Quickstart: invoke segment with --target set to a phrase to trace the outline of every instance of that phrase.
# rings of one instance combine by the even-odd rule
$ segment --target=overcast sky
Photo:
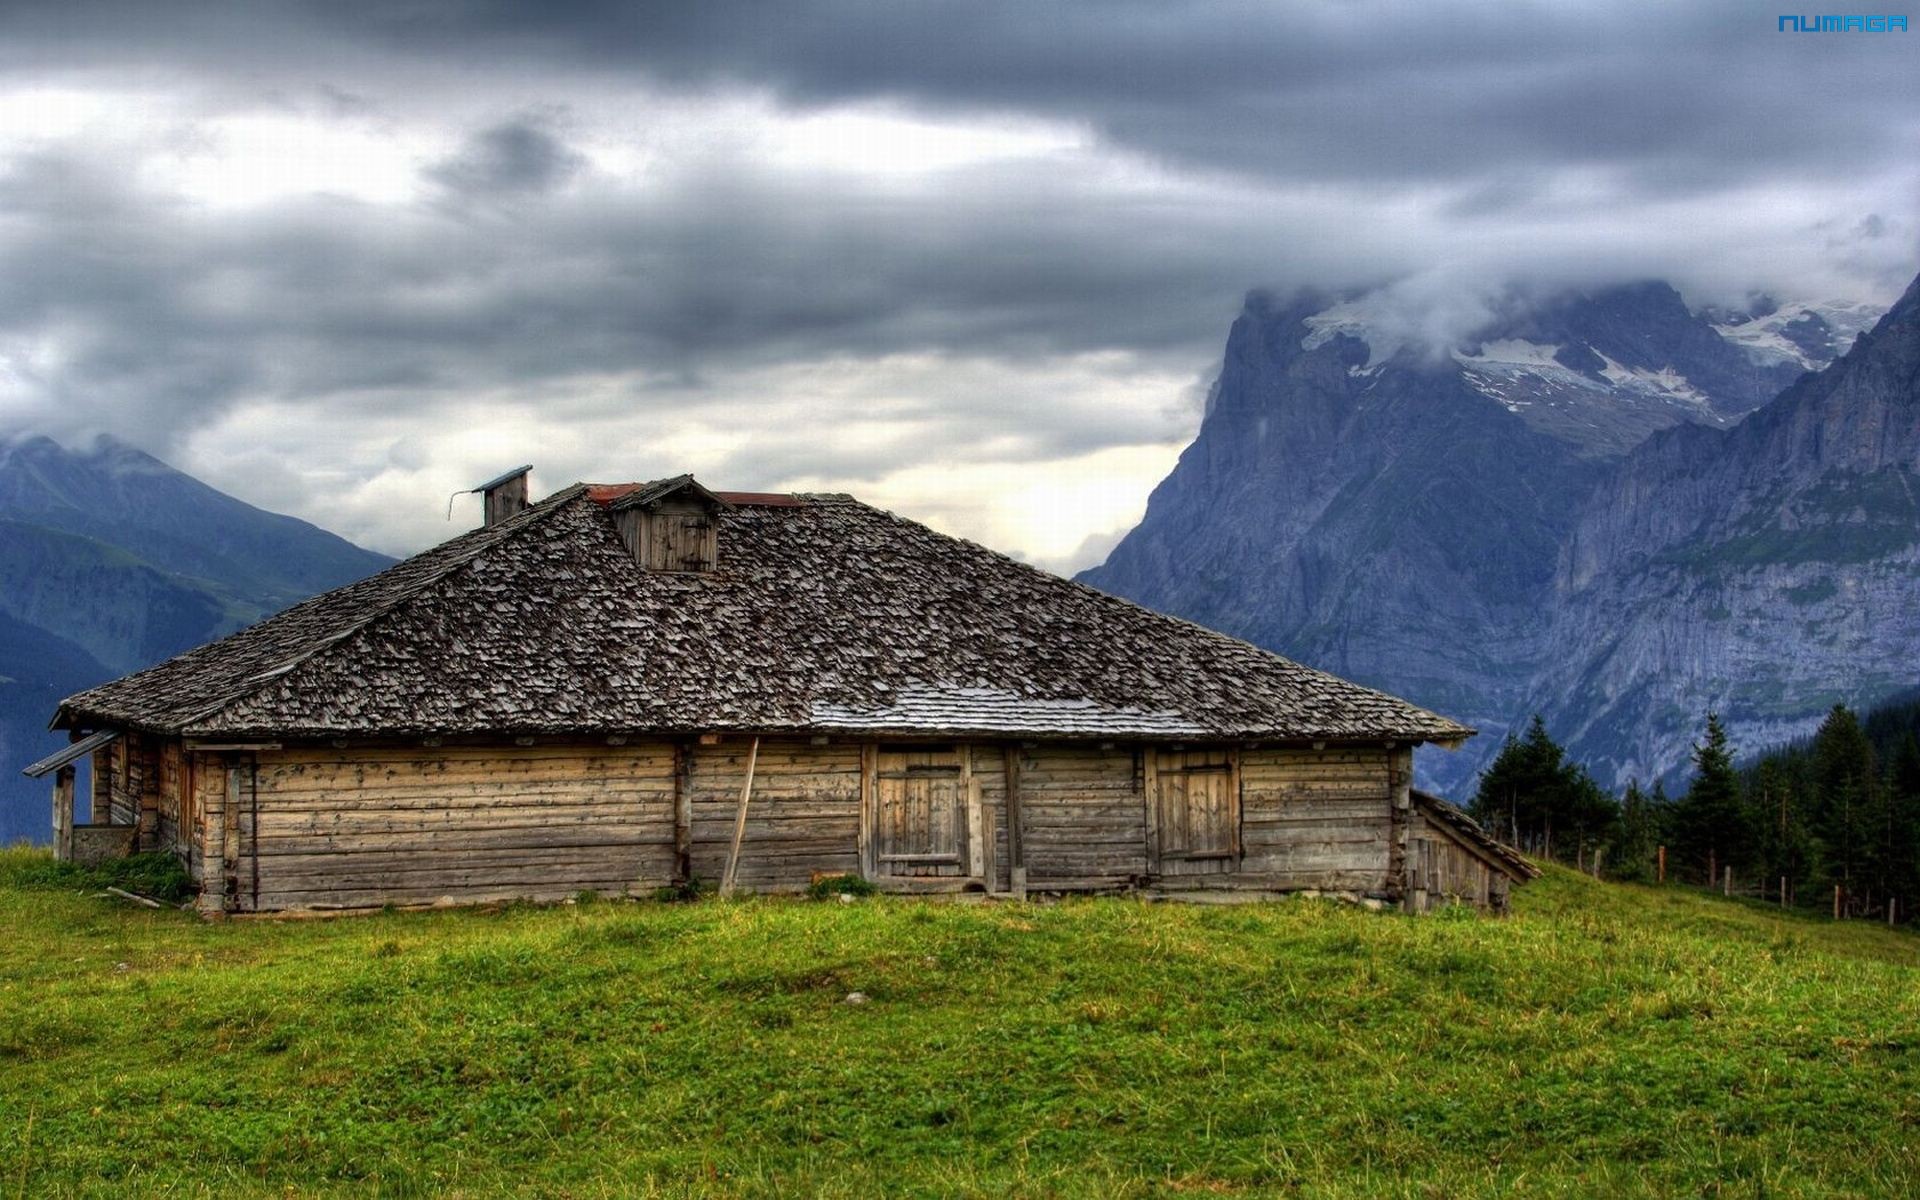
[[[1061,570],[1085,565],[1130,524],[1197,425],[1205,382],[1246,290],[1404,281],[1439,300],[1513,280],[1590,283],[1664,275],[1701,303],[1760,289],[1795,298],[1890,299],[1920,266],[1920,34],[1790,35],[1754,3],[1082,3],[547,2],[391,0],[224,4],[7,0],[0,7],[0,425],[76,440],[106,430],[256,504],[309,517],[373,548],[408,553],[478,520],[472,499],[445,523],[447,493],[531,460],[537,489],[691,471],[718,488],[843,490]]]

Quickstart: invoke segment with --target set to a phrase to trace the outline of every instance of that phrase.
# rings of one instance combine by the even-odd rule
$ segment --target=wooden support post
[[[1724,868],[1723,881],[1723,896],[1731,897],[1731,880],[1732,870],[1730,865]]]
[[[1887,909],[1887,918],[1889,928],[1895,927],[1896,919],[1897,898],[1889,895]]]
[[[1605,848],[1601,846],[1596,846],[1592,858],[1592,877],[1597,880],[1601,878],[1601,866]]]
[[[683,885],[692,883],[692,799],[689,775],[692,756],[686,744],[675,741],[673,749],[675,880]]]
[[[1666,857],[1667,853],[1665,845],[1660,845],[1658,849],[1657,862],[1657,882],[1664,884],[1666,873]]]
[[[1024,810],[1021,793],[1019,747],[1012,745],[1004,747],[1007,835],[1010,866],[1010,886],[1015,899],[1025,900],[1027,893],[1027,870],[1024,858]]]
[[[193,793],[196,805],[204,802],[204,809],[196,812],[201,850],[200,890],[196,902],[196,911],[210,917],[222,915],[228,910],[225,886],[228,870],[225,858],[227,822],[233,818],[226,806],[227,789],[223,787],[217,790],[203,786],[202,779],[213,766],[210,756],[189,749],[187,756],[189,768],[184,785]]]
[[[1781,875],[1779,881],[1779,904],[1783,909],[1787,907],[1787,879],[1785,875]]]
[[[1412,773],[1412,749],[1393,749],[1390,758],[1388,781],[1390,789],[1390,825],[1388,886],[1390,898],[1399,901],[1403,907],[1410,906],[1412,899],[1409,836],[1412,819],[1411,791]]]
[[[71,861],[73,857],[73,846],[75,767],[70,763],[57,768],[52,800],[55,858],[60,861]]]
[[[862,744],[861,755],[859,800],[860,808],[857,838],[861,877],[871,880],[878,874],[873,834],[877,802],[877,743],[869,741]]]
[[[966,822],[967,856],[964,866],[969,876],[979,880],[990,892],[992,883],[989,847],[984,845],[984,824],[982,812],[982,793],[973,771],[973,746],[968,743],[961,743],[956,747],[959,770],[959,784],[964,805],[963,818]]]
[[[1837,921],[1841,919],[1842,913],[1842,890],[1840,885],[1835,884],[1833,894],[1833,919]]]
[[[745,832],[749,802],[754,778],[760,739],[755,735],[750,748],[744,781],[738,804],[734,833],[720,889],[720,895],[728,896],[733,893],[739,857]]]

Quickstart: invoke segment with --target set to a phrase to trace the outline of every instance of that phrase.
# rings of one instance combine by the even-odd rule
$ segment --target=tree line
[[[1495,761],[1482,773],[1470,811],[1485,827],[1527,852],[1629,880],[1652,880],[1665,864],[1665,878],[1719,887],[1730,868],[1738,891],[1824,908],[1838,899],[1847,915],[1906,918],[1920,902],[1920,695],[1879,708],[1863,719],[1845,705],[1835,705],[1813,736],[1739,763],[1720,719],[1711,712],[1691,755],[1691,775],[1683,791],[1671,796],[1657,780],[1649,789],[1634,781],[1617,797],[1597,784],[1582,765],[1570,760],[1536,714],[1523,735],[1509,735]]]

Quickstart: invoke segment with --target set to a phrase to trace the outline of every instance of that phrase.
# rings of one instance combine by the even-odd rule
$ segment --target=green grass
[[[203,923],[182,912],[132,909],[48,876],[43,856],[10,850],[0,865],[0,1195],[1048,1196],[1902,1196],[1920,1191],[1920,939],[1863,924],[1836,925],[1682,891],[1599,885],[1559,870],[1521,890],[1513,919],[1373,914],[1316,900],[1238,907],[1155,905],[1120,899],[1029,906],[876,900],[616,903],[308,921]]]

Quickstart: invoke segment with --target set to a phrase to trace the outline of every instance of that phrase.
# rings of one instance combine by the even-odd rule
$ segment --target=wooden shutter
[[[966,791],[956,754],[951,750],[883,751],[878,756],[873,838],[876,865],[881,874],[912,876],[955,876],[968,874],[968,816]]]
[[[1204,873],[1233,870],[1239,855],[1240,808],[1237,779],[1229,751],[1162,752],[1155,771],[1157,843],[1161,870],[1170,873]]]

